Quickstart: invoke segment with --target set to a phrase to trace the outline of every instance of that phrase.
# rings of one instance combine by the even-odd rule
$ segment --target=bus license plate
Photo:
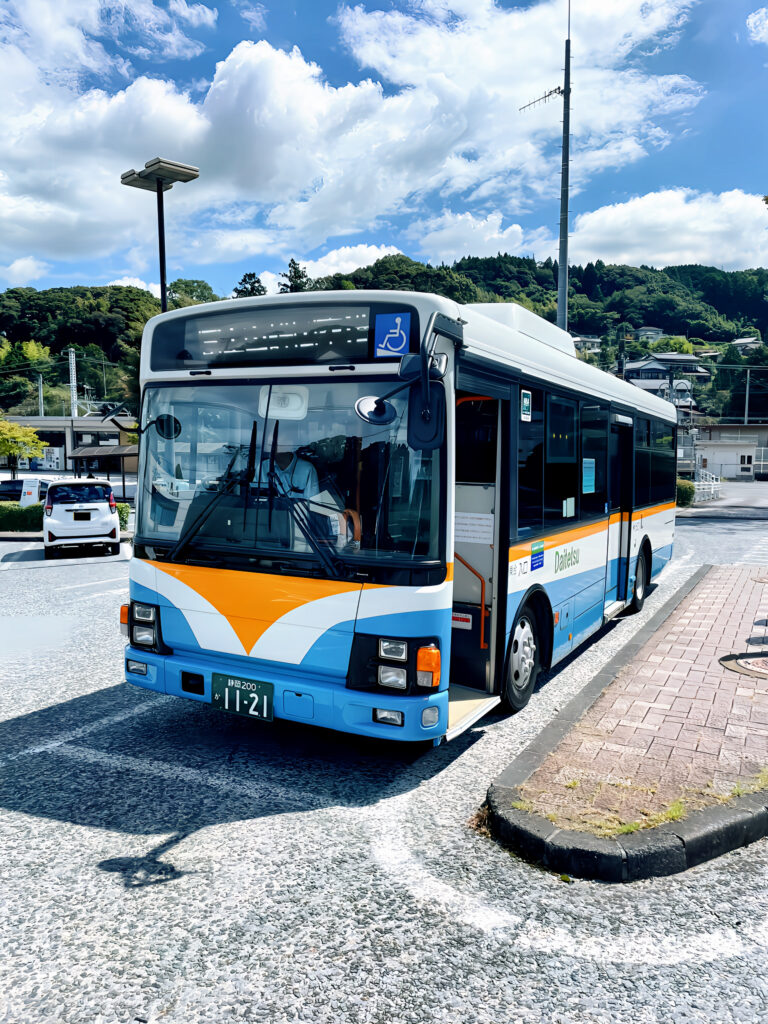
[[[219,673],[212,673],[212,705],[220,710],[253,718],[269,721],[273,721],[273,684]]]

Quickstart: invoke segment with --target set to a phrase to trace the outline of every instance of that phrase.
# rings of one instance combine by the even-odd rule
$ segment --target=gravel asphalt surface
[[[30,559],[8,563],[11,544],[0,549],[0,837],[3,853],[0,869],[0,1021],[110,1024],[114,1022],[359,1024],[548,1022],[768,1022],[768,983],[764,966],[768,944],[768,844],[764,841],[678,876],[621,886],[565,881],[514,858],[465,824],[484,798],[488,783],[702,562],[767,563],[764,524],[685,521],[678,525],[677,556],[637,616],[619,619],[556,671],[519,716],[487,718],[457,741],[425,754],[304,727],[246,723],[196,704],[134,690],[121,682],[122,646],[116,611],[127,595],[127,562],[117,559],[43,564]]]

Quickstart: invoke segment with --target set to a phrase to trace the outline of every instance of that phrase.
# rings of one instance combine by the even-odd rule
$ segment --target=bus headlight
[[[154,625],[146,625],[134,624],[132,630],[132,639],[133,643],[142,646],[155,646],[155,632]]]
[[[407,642],[398,640],[384,639],[379,639],[379,657],[385,659],[401,661],[406,661],[408,654],[408,647]]]
[[[378,670],[378,681],[381,686],[403,690],[407,689],[407,672],[404,667],[384,665],[379,665]]]

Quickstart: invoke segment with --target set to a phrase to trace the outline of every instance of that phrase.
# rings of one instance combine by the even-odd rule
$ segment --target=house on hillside
[[[599,355],[601,351],[602,343],[600,337],[587,335],[573,335],[572,337],[575,348],[580,353],[594,354]]]
[[[735,339],[732,343],[742,356],[761,347],[761,341],[756,337],[742,337],[744,338]]]
[[[648,326],[643,326],[635,331],[635,340],[648,344],[654,343],[665,336],[665,332],[659,328]]]

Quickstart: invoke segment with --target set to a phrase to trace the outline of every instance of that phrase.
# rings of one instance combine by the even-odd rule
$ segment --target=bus
[[[434,294],[358,290],[302,293],[220,301],[166,312],[146,323],[141,352],[140,452],[129,602],[121,611],[128,682],[263,722],[283,719],[371,737],[436,743],[455,737],[500,703],[513,712],[525,707],[539,678],[616,615],[642,607],[648,585],[672,557],[676,490],[676,410],[672,405],[577,358],[570,335],[515,303],[461,305]]]

